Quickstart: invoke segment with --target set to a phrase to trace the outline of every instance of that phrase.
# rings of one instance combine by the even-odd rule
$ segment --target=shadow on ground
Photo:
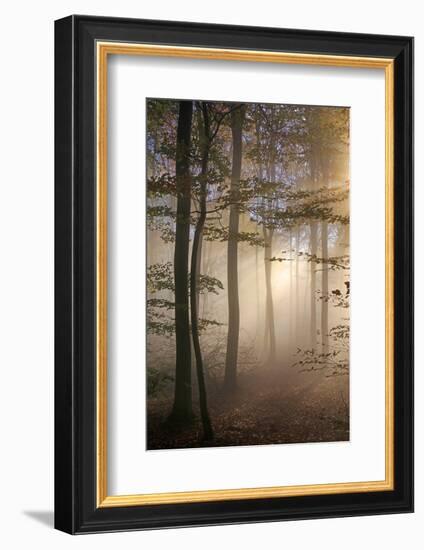
[[[54,511],[43,511],[33,510],[35,511],[24,510],[23,514],[50,528],[54,528]]]

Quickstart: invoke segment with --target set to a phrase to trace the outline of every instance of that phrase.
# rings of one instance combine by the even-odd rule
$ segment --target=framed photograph
[[[413,510],[413,208],[413,38],[403,37],[76,16],[70,16],[55,23],[55,528],[74,534],[124,530],[404,512]]]

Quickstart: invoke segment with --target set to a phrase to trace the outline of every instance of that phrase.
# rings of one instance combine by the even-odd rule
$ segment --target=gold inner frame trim
[[[385,491],[394,490],[394,182],[394,60],[389,58],[379,58],[225,49],[174,46],[98,41],[96,45],[97,69],[97,88],[96,92],[97,106],[97,234],[97,338],[96,342],[97,378],[97,447],[96,451],[97,465],[97,507],[111,507],[216,501],[280,497]],[[386,286],[385,337],[386,362],[385,367],[385,480],[321,484],[181,492],[140,494],[109,496],[107,490],[107,63],[109,55],[129,55],[256,62],[380,69],[385,70],[385,188],[385,282]]]

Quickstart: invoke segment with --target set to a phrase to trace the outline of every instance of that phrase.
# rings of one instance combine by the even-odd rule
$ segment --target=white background
[[[270,0],[237,3],[219,0],[213,2],[158,0],[152,4],[122,0],[47,1],[6,3],[2,11],[2,67],[0,113],[1,152],[0,171],[0,240],[2,267],[0,271],[0,363],[2,370],[0,389],[1,462],[0,469],[0,543],[7,549],[30,547],[49,549],[64,548],[167,548],[229,548],[233,545],[244,549],[279,546],[333,550],[381,547],[422,549],[424,513],[424,440],[423,359],[424,303],[423,284],[416,284],[416,396],[416,514],[405,515],[325,520],[104,535],[72,537],[52,530],[53,482],[53,27],[54,19],[73,13],[199,21],[359,32],[416,35],[416,151],[416,201],[420,212],[424,197],[421,182],[424,176],[422,154],[424,146],[422,98],[424,94],[424,33],[420,3],[411,0],[375,2],[364,0],[342,4],[338,1],[318,1],[277,2]],[[416,224],[416,281],[421,282],[424,276],[423,252],[424,218],[419,215]]]
[[[108,323],[108,495],[278,486],[385,480],[385,410],[384,406],[385,332],[385,95],[384,70],[315,67],[218,61],[113,56],[109,62],[108,129],[108,259]],[[157,451],[146,451],[145,351],[145,212],[145,135],[145,97],[164,97],[232,100],[350,106],[350,153],[351,181],[350,206],[351,254],[351,332],[350,375],[351,405],[349,442]]]

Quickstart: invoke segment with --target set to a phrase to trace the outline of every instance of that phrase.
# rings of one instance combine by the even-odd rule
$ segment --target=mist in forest
[[[340,107],[181,100],[147,99],[147,449],[161,449],[243,445],[349,441],[349,108]]]

